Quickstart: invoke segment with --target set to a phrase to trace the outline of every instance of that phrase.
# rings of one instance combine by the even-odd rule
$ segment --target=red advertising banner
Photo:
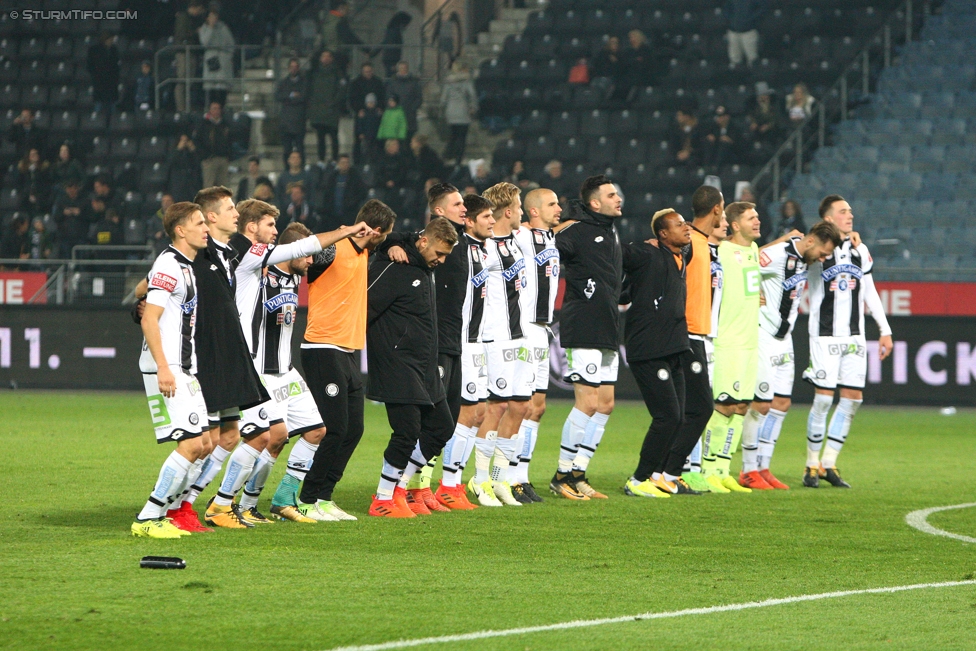
[[[47,280],[47,275],[42,272],[0,272],[0,304],[17,305],[27,304],[43,287]],[[46,304],[46,292],[41,292],[33,302],[35,304]]]
[[[976,283],[903,282],[890,282],[878,281],[877,285],[887,316],[976,316]]]

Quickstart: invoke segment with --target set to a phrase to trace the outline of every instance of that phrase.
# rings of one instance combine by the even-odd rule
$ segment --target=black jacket
[[[595,213],[584,206],[580,200],[572,200],[567,211],[567,219],[579,220],[556,234],[556,245],[560,253],[561,272],[565,281],[565,293],[559,318],[561,345],[565,348],[592,348],[616,350],[619,342],[618,327],[618,303],[621,291],[622,271],[622,254],[619,239],[611,217]]]
[[[300,73],[294,79],[288,76],[279,81],[275,91],[275,99],[281,103],[279,118],[282,132],[288,134],[304,134],[306,130],[306,110],[308,102],[308,80],[304,74]]]
[[[198,252],[192,264],[197,285],[198,303],[195,338],[198,366],[197,375],[209,412],[237,407],[243,410],[266,401],[270,398],[255,369],[241,327],[236,300],[235,285],[228,281],[228,273],[233,278],[241,246],[250,248],[251,244],[245,236],[236,235],[231,239],[232,257],[229,271],[224,265],[213,239],[209,239],[207,248]]]
[[[631,243],[622,247],[624,269],[627,274],[632,303],[626,314],[625,337],[628,361],[642,361],[658,359],[688,350],[690,346],[685,312],[686,300],[685,268],[691,257],[691,247],[687,247],[680,270],[675,255],[668,249],[644,243],[635,244]]]
[[[408,264],[393,263],[384,252],[377,252],[369,269],[367,333],[368,367],[367,398],[386,403],[432,405],[444,399],[446,394],[439,374],[438,364],[436,299],[432,272],[411,240],[400,243],[410,259]]]

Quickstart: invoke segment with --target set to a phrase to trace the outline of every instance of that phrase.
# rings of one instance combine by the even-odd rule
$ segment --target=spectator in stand
[[[54,188],[58,190],[64,187],[68,179],[76,179],[84,176],[84,169],[78,160],[73,156],[72,145],[66,141],[60,145],[57,159],[52,168],[51,174],[51,178]]]
[[[174,45],[199,45],[198,30],[205,23],[207,12],[202,0],[190,0],[185,10],[177,11],[174,23]],[[189,55],[184,51],[176,51],[174,55],[175,73],[178,78],[191,77],[195,75],[197,57],[191,49]],[[186,100],[186,89],[184,84],[174,84],[175,107],[178,112],[183,112],[189,110]]]
[[[366,97],[371,94],[375,95],[377,106],[385,105],[385,90],[383,82],[375,76],[373,65],[367,62],[362,65],[360,76],[356,77],[349,85],[349,100],[350,106],[357,116],[362,116],[366,109]]]
[[[167,193],[162,195],[161,199],[160,208],[151,216],[146,221],[146,228],[147,238],[154,248],[154,253],[157,257],[169,244],[171,239],[166,235],[163,223],[163,217],[166,211],[174,202],[172,195]]]
[[[29,259],[50,259],[54,244],[54,239],[51,233],[47,230],[43,217],[35,217],[32,222],[31,228],[28,234],[29,244]]]
[[[497,180],[486,161],[482,159],[475,165],[472,181],[477,190],[478,194],[480,194],[497,183]]]
[[[115,44],[116,36],[107,32],[100,34],[98,42],[90,46],[87,55],[87,68],[92,82],[94,105],[94,110],[98,112],[105,111],[111,113],[119,100],[120,64],[120,52]]]
[[[411,16],[405,12],[398,10],[388,22],[383,39],[381,43],[383,47],[372,54],[381,53],[381,59],[388,78],[393,77],[402,56],[402,47],[396,47],[404,44],[403,33],[412,20]]]
[[[258,181],[262,178],[260,167],[260,156],[251,156],[248,160],[247,174],[241,178],[238,184],[237,192],[235,196],[235,201],[239,202],[252,197]]]
[[[29,240],[28,236],[29,220],[27,216],[18,214],[10,222],[0,237],[0,259],[29,259]],[[13,271],[21,270],[19,265],[0,265],[0,270]]]
[[[812,109],[816,99],[810,94],[807,85],[801,82],[795,85],[793,91],[786,99],[786,109],[791,123],[795,126],[801,123],[812,115]]]
[[[106,174],[101,174],[94,179],[92,196],[99,198],[104,203],[106,208],[112,208],[118,212],[120,208],[119,204],[120,200],[116,194],[113,187],[114,181],[110,175]]]
[[[283,161],[286,165],[290,152],[298,150],[304,162],[304,142],[306,130],[306,109],[308,101],[308,81],[301,72],[298,58],[292,58],[288,64],[288,75],[279,81],[275,93],[275,98],[281,105],[279,120],[281,139],[283,150]]]
[[[375,160],[377,151],[376,138],[382,117],[382,112],[377,105],[377,97],[371,93],[365,97],[365,107],[363,111],[358,112],[355,120],[356,154],[356,161],[360,164],[366,164],[371,163]]]
[[[192,140],[198,150],[201,161],[202,187],[223,186],[228,183],[228,167],[231,154],[230,137],[230,128],[223,119],[222,104],[216,100],[210,103],[210,109],[192,136]]]
[[[577,188],[572,187],[571,183],[567,177],[563,174],[563,164],[558,160],[551,160],[545,165],[543,174],[539,181],[540,187],[546,188],[552,190],[556,195],[561,205],[567,205],[568,200],[574,197],[578,192]]]
[[[772,145],[777,141],[780,128],[780,118],[772,103],[772,91],[767,82],[761,81],[756,83],[756,96],[755,105],[749,113],[749,127],[752,140],[767,145]]]
[[[403,109],[399,104],[399,97],[395,95],[391,95],[387,97],[387,105],[383,113],[377,134],[377,139],[384,141],[390,139],[395,139],[401,141],[405,141],[407,137],[407,121]]]
[[[134,99],[134,111],[148,111],[152,106],[154,99],[155,82],[152,73],[152,68],[151,64],[148,60],[144,60],[141,64],[140,69],[140,73],[135,80],[133,93]]]
[[[41,159],[40,152],[35,147],[28,151],[26,156],[20,160],[16,168],[16,183],[21,202],[20,208],[32,216],[47,212],[50,206],[50,196],[51,183],[50,166],[48,162]]]
[[[281,231],[291,223],[296,222],[303,224],[312,232],[320,232],[319,217],[306,199],[306,188],[300,181],[288,185],[287,190],[289,201],[277,220],[276,227]]]
[[[696,167],[702,165],[703,153],[703,129],[695,113],[695,105],[688,103],[681,106],[676,112],[675,122],[672,127],[670,139],[670,148],[674,153],[672,164],[686,165]]]
[[[211,187],[204,183],[203,170],[204,166],[201,162],[199,153],[195,143],[189,134],[184,133],[179,136],[177,147],[168,155],[168,189],[175,201],[192,201],[197,191],[202,187]]]
[[[284,210],[287,206],[290,199],[290,187],[297,183],[302,185],[305,192],[312,192],[312,179],[308,169],[303,164],[300,152],[293,150],[289,155],[287,159],[288,168],[280,174],[277,181],[277,185],[275,193],[279,200],[279,209]]]
[[[765,220],[766,226],[761,225],[761,240],[765,243],[770,242],[794,231],[795,230],[805,234],[807,230],[800,205],[795,200],[787,200],[782,203],[780,213],[776,218],[771,215]],[[745,196],[755,196],[750,193],[745,193]]]
[[[234,77],[234,48],[236,43],[229,27],[219,19],[220,5],[215,2],[210,4],[205,22],[198,28],[198,37],[201,45],[205,48],[203,54],[203,87],[208,103],[215,102],[223,106],[226,102],[226,97],[231,86],[230,82]]]
[[[428,144],[428,137],[422,134],[415,134],[410,140],[410,149],[413,160],[410,166],[417,170],[419,178],[423,181],[433,177],[442,177],[444,174],[444,164],[442,160]]]
[[[450,137],[444,153],[444,159],[456,165],[460,165],[464,155],[468,130],[473,117],[477,112],[478,108],[477,97],[468,68],[463,64],[457,61],[452,66],[452,72],[448,75],[442,88],[441,101],[442,112],[450,130]]]
[[[275,204],[275,192],[274,185],[269,177],[263,176],[257,182],[252,197],[273,205]]]
[[[382,187],[388,194],[403,187],[406,175],[406,160],[400,149],[400,142],[396,139],[389,139],[385,141],[383,154],[379,159],[376,166],[376,175],[377,185]]]
[[[368,188],[357,168],[352,166],[349,154],[341,154],[334,168],[327,173],[323,181],[323,204],[321,208],[321,227],[323,232],[337,229],[339,226],[353,223],[360,207],[367,200]]]
[[[610,36],[604,47],[594,60],[592,73],[593,77],[593,85],[602,88],[608,96],[612,96],[616,99],[625,99],[627,90],[622,82],[623,76],[622,56],[619,36]],[[623,90],[623,97],[619,96],[619,90]]]
[[[568,77],[568,83],[575,84],[586,85],[590,83],[590,71],[586,57],[582,57],[577,60],[575,65],[570,69]]]
[[[526,192],[526,188],[530,185],[531,181],[526,175],[524,164],[522,160],[515,160],[511,166],[509,174],[503,178],[503,181],[510,183],[517,186],[521,189],[523,194]]]
[[[76,245],[87,243],[88,232],[90,223],[86,219],[86,201],[81,195],[81,182],[80,178],[66,178],[63,190],[56,200],[52,210],[52,217],[57,227],[58,241],[58,258],[67,259],[71,257],[71,249]]]
[[[741,136],[733,126],[731,116],[724,106],[717,106],[715,112],[712,123],[705,131],[704,156],[703,163],[707,166],[718,167],[732,163],[736,158],[741,148]]]
[[[651,48],[645,35],[642,31],[634,29],[628,32],[628,42],[629,46],[623,53],[622,68],[626,82],[627,93],[624,97],[629,99],[641,88],[654,85],[660,77],[660,68],[657,57]]]
[[[332,9],[322,17],[322,47],[330,50],[334,53],[337,66],[343,76],[347,74],[349,59],[349,53],[354,46],[363,46],[363,41],[353,32],[348,19],[349,4],[345,0],[331,1]],[[368,49],[363,48],[364,53],[370,54]]]
[[[409,71],[409,64],[405,61],[400,61],[396,66],[396,74],[388,79],[385,87],[387,95],[395,95],[399,97],[399,102],[405,114],[407,123],[407,138],[412,138],[417,131],[417,114],[423,103],[423,97],[422,86],[419,79]]]
[[[125,244],[124,234],[124,228],[118,212],[112,208],[107,208],[102,214],[101,220],[96,221],[91,231],[90,244],[100,246],[117,246]],[[93,257],[100,259],[124,259],[125,253],[115,252],[108,254],[100,252],[95,252]],[[104,271],[113,271],[110,267]]]
[[[339,150],[338,131],[341,117],[347,112],[348,92],[348,85],[344,74],[335,63],[333,53],[329,50],[323,50],[315,60],[310,73],[308,117],[317,134],[317,149],[319,162],[326,161],[325,137],[329,136],[332,161],[337,160]]]
[[[727,36],[729,61],[732,68],[738,67],[744,61],[750,68],[758,57],[758,43],[759,37],[758,28],[767,10],[767,0],[727,0],[724,9],[724,15],[728,24]]]
[[[46,132],[35,124],[35,116],[33,110],[25,107],[13,121],[7,133],[7,139],[14,144],[17,159],[23,158],[33,148],[44,152],[46,144]]]

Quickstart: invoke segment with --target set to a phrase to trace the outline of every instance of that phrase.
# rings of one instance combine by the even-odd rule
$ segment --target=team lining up
[[[521,192],[506,182],[465,198],[448,183],[430,188],[431,221],[420,234],[391,233],[396,215],[376,199],[364,204],[354,226],[314,236],[298,223],[276,233],[277,208],[254,199],[235,205],[227,188],[208,188],[167,211],[164,224],[173,244],[159,256],[136,294],[144,297],[133,314],[146,336],[140,363],[158,443],[178,444],[164,463],[150,497],[131,528],[133,535],[167,539],[206,530],[192,504],[226,464],[225,474],[203,517],[207,525],[244,530],[271,521],[256,508],[265,482],[289,438],[296,439],[270,507],[272,517],[299,522],[356,520],[331,498],[363,433],[363,399],[384,402],[392,431],[369,515],[400,518],[474,507],[460,478],[473,452],[476,470],[466,486],[480,506],[520,506],[542,501],[528,475],[548,386],[551,326],[560,277],[566,285],[558,326],[577,400],[563,427],[558,466],[548,488],[558,497],[583,501],[608,497],[592,487],[586,473],[612,414],[622,320],[629,363],[653,419],[624,494],[645,497],[787,488],[768,469],[792,390],[794,366],[791,335],[802,290],[810,282],[811,365],[803,375],[818,389],[808,424],[808,460],[802,483],[815,488],[821,478],[844,487],[835,461],[860,402],[865,376],[864,305],[879,323],[883,357],[890,348],[890,333],[871,275],[871,256],[863,244],[852,241],[853,215],[843,197],[826,197],[817,226],[758,250],[759,217],[752,203],[725,204],[720,191],[705,185],[692,196],[693,223],[668,208],[653,215],[654,242],[621,244],[614,225],[623,203],[610,178],[588,178],[565,212],[549,189]],[[292,336],[301,276],[309,278],[308,325],[300,348],[305,379],[291,365]],[[368,341],[369,371],[365,388],[355,355]],[[728,467],[742,437],[743,469],[736,481]],[[837,388],[842,393],[821,458],[829,411]],[[431,473],[440,455],[444,476],[432,492]]]

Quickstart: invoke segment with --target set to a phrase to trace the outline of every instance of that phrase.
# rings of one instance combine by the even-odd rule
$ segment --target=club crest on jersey
[[[169,292],[175,291],[177,284],[177,280],[171,276],[161,272],[155,273],[150,281],[150,286],[159,288]]]
[[[500,256],[507,256],[511,255],[506,244],[504,241],[497,241],[497,245]]]
[[[788,258],[787,265],[787,269],[791,271],[795,269],[796,267],[796,259],[792,258]]]
[[[739,264],[742,264],[743,262],[742,254],[740,250],[737,249],[733,251],[734,255],[734,256]]]
[[[269,283],[271,287],[276,288],[278,287],[278,280],[273,276],[268,276],[267,278],[267,282]]]
[[[543,244],[544,242],[544,237],[542,233],[535,231],[533,233],[535,243],[538,244]]]

